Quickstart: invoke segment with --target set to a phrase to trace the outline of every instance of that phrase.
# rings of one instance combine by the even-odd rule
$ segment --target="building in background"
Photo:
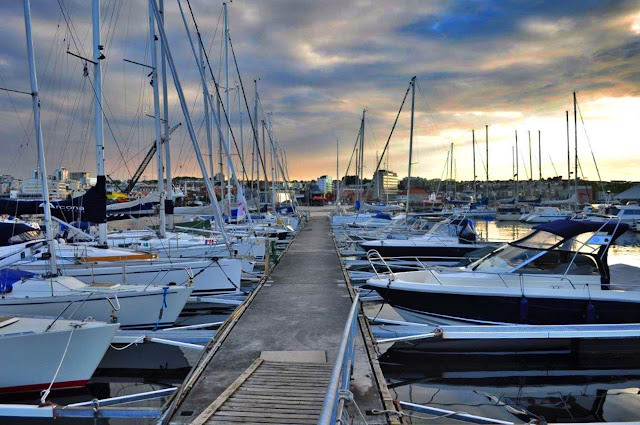
[[[54,170],[55,179],[59,181],[65,181],[70,179],[70,177],[69,170],[64,167],[60,167]]]
[[[391,198],[395,199],[398,193],[398,176],[395,172],[387,170],[378,170],[373,177],[373,197],[376,199],[384,199]]]
[[[85,187],[89,186],[91,181],[89,172],[80,171],[78,172],[70,172],[69,175],[70,179],[73,180],[79,181],[82,186]]]
[[[328,194],[333,192],[333,181],[332,177],[327,175],[323,175],[317,179],[316,183],[318,187],[319,191],[323,193],[323,196],[326,196]]]

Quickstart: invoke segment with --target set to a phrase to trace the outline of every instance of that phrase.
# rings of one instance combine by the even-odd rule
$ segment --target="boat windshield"
[[[429,230],[428,234],[436,234],[454,236],[458,236],[458,229],[456,225],[447,220],[437,223]]]
[[[501,273],[512,272],[527,274],[582,275],[590,275],[597,276],[601,274],[595,259],[588,254],[563,250],[553,250],[549,251],[523,248],[507,244],[505,247],[489,256],[470,265],[473,270],[483,272]]]

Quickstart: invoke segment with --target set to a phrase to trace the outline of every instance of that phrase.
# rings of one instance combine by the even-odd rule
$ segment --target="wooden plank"
[[[263,362],[263,359],[258,359],[252,363],[250,367],[246,370],[212,403],[193,421],[192,420],[191,425],[203,425],[212,415],[242,384]]]
[[[291,412],[287,413],[281,412],[266,411],[260,412],[247,412],[229,411],[225,411],[217,410],[214,415],[216,417],[240,417],[257,418],[264,419],[268,418],[289,419],[304,419],[302,420],[311,419],[317,419],[318,415],[305,414],[301,413]]]
[[[301,409],[319,409],[322,405],[322,403],[316,400],[312,401],[301,402],[293,400],[288,402],[286,400],[278,402],[268,401],[244,400],[229,400],[219,408],[221,409],[230,406],[237,406],[235,407],[245,406],[250,408],[257,407],[263,408],[268,407],[277,409],[284,408],[290,409],[295,407]]]
[[[273,405],[265,404],[259,405],[257,404],[252,406],[247,404],[242,404],[238,405],[229,403],[227,402],[217,410],[220,411],[249,412],[260,413],[266,411],[287,413],[294,411],[298,413],[307,414],[315,414],[319,415],[323,407],[319,404],[314,407],[285,405]]]
[[[278,418],[267,418],[261,419],[257,418],[237,417],[223,417],[217,418],[215,417],[208,421],[207,425],[227,424],[231,423],[244,424],[252,424],[263,425],[267,424],[292,425],[317,425],[317,419],[313,420],[305,419],[289,419],[285,420]]]
[[[284,402],[286,401],[303,403],[308,402],[320,401],[321,404],[324,399],[324,396],[300,396],[293,398],[285,396],[280,396],[272,394],[251,394],[243,395],[237,394],[228,400],[238,401],[253,400],[260,402],[264,401],[271,402]]]
[[[245,393],[263,393],[268,394],[270,393],[275,394],[279,394],[290,395],[294,397],[298,395],[323,395],[326,393],[324,391],[316,390],[306,390],[284,389],[277,389],[258,387],[246,387],[242,386],[238,391]]]
[[[328,383],[330,380],[330,376],[310,375],[299,374],[293,375],[294,374],[280,375],[259,374],[255,374],[248,380],[268,380],[277,381],[296,380],[307,381],[324,382]]]

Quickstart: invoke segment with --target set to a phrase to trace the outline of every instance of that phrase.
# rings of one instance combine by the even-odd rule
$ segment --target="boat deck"
[[[264,283],[250,299],[246,307],[228,330],[220,333],[213,356],[204,356],[208,361],[195,366],[202,370],[190,389],[179,394],[168,422],[172,424],[191,424],[260,358],[278,362],[290,362],[292,371],[302,362],[325,363],[330,368],[336,358],[342,335],[352,302],[351,286],[347,281],[330,232],[328,217],[314,217],[298,234]],[[376,361],[369,358],[371,347],[367,326],[361,320],[356,343],[356,357],[351,385],[355,401],[362,412],[389,409],[389,397]],[[365,413],[368,424],[387,424],[389,420],[385,415]],[[314,388],[316,393],[324,395],[325,388]],[[276,397],[271,404],[276,409],[279,402]],[[233,415],[226,420],[232,421]]]

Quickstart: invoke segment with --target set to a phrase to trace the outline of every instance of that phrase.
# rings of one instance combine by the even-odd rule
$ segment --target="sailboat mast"
[[[475,130],[472,129],[472,145],[473,165],[473,183],[474,201],[476,197],[476,163],[475,142]]]
[[[364,186],[364,151],[365,129],[365,125],[366,127],[365,121],[366,109],[363,109],[362,122],[362,131],[360,143],[361,144],[360,149],[360,174],[359,172],[360,178],[360,190],[362,193],[362,200],[363,202],[365,197]]]
[[[533,179],[532,157],[532,150],[531,137],[531,133],[529,129],[528,133],[529,149],[530,169],[529,167],[530,172],[530,176],[529,180],[532,181]]]
[[[173,208],[174,201],[173,182],[171,165],[170,142],[170,130],[169,121],[168,90],[166,66],[166,54],[164,46],[161,45],[161,72],[163,96],[164,135],[165,163],[166,187],[166,193],[167,203],[170,211],[166,211],[167,225],[169,229],[174,229]],[[161,17],[161,21],[160,25],[164,26],[164,0],[159,0],[159,5]]]
[[[539,142],[539,180],[542,181],[542,176],[541,159],[541,132],[542,131],[538,130]]]
[[[487,200],[489,197],[489,152],[488,131],[488,125],[485,125],[485,138],[486,158],[486,172],[487,192]]]
[[[104,180],[105,172],[103,118],[102,101],[101,61],[103,57],[101,52],[103,48],[100,38],[100,0],[92,0],[92,7],[93,52],[94,70],[94,108],[96,155],[97,172],[96,173],[99,181],[101,176]],[[105,219],[105,223],[99,223],[99,244],[103,245],[107,245],[107,224]]]
[[[571,171],[570,150],[570,139],[569,118],[569,112],[567,109],[566,114],[566,122],[567,144],[567,193],[569,192],[571,176]]]
[[[213,147],[213,143],[211,123],[211,117],[209,109],[209,103],[207,97],[211,95],[207,91],[205,85],[202,86],[203,94],[204,110],[207,147],[209,154],[209,170],[211,179],[214,179],[214,160],[215,152]],[[199,49],[199,59],[201,69],[205,74],[204,49],[201,42],[198,43]]]
[[[259,173],[258,156],[256,153],[256,146],[259,140],[258,135],[258,102],[259,98],[257,81],[258,80],[254,79],[254,139],[255,143],[253,145],[253,159],[255,159],[256,173],[255,183],[258,194],[258,203],[260,202],[260,196]],[[252,160],[252,180],[253,180],[254,170],[254,163]],[[252,193],[255,200],[255,193],[253,189],[253,181],[252,183]],[[258,209],[261,207],[258,204]]]
[[[163,159],[162,131],[161,130],[159,94],[158,74],[157,71],[158,67],[156,43],[155,24],[151,6],[149,6],[149,44],[151,52],[152,70],[154,117],[156,144],[157,174],[157,188],[160,197],[159,202],[159,224],[158,233],[161,238],[165,237],[166,231],[165,203]]]
[[[269,136],[270,141],[271,163],[271,178],[272,182],[271,186],[272,196],[272,202],[273,212],[277,211],[275,207],[277,202],[276,190],[277,172],[276,164],[277,156],[271,131],[272,127],[271,117],[272,113],[268,113],[267,116],[268,123],[267,124],[267,132]]]
[[[519,167],[518,138],[517,129],[515,132],[515,165],[516,169],[515,178],[515,189],[516,203],[519,197],[519,190],[518,186],[519,180]]]
[[[577,122],[577,100],[576,93],[574,90],[573,95],[574,121],[574,154],[575,152],[574,161],[574,185],[575,193],[577,201],[578,191],[578,153]]]
[[[336,192],[334,203],[338,204],[340,193],[340,187],[339,166],[339,139],[336,139],[336,183],[335,194]]]
[[[238,99],[238,111],[239,117],[240,139],[240,162],[243,166],[245,178],[246,180],[246,168],[244,167],[245,163],[244,151],[243,130],[243,116],[242,109],[241,96],[240,87],[236,84],[236,92]],[[243,182],[243,186],[247,185],[246,182],[247,181]]]
[[[50,202],[48,193],[47,174],[45,156],[40,118],[40,104],[37,80],[31,25],[31,19],[30,4],[29,0],[24,0],[24,13],[26,36],[28,55],[32,102],[35,130],[37,142],[39,174],[42,190],[46,231],[46,237],[48,249],[50,254],[49,269],[51,275],[57,275],[56,253],[53,238],[53,233]]]
[[[229,119],[227,129],[226,141],[227,151],[231,152],[231,123],[230,119],[231,111],[229,95],[229,65],[228,42],[229,38],[227,1],[223,3],[224,19],[224,33],[225,41],[224,48],[225,70],[225,102],[227,114],[229,115]],[[232,160],[230,156],[227,160],[227,202],[228,212],[230,215],[232,204],[232,182],[231,184],[232,176],[231,166],[230,162]]]
[[[405,223],[408,223],[409,212],[410,208],[410,193],[411,179],[412,157],[413,138],[414,128],[414,121],[415,99],[415,89],[416,75],[411,80],[412,95],[411,108],[410,128],[409,147],[408,169],[407,186],[407,196],[405,216]]]

